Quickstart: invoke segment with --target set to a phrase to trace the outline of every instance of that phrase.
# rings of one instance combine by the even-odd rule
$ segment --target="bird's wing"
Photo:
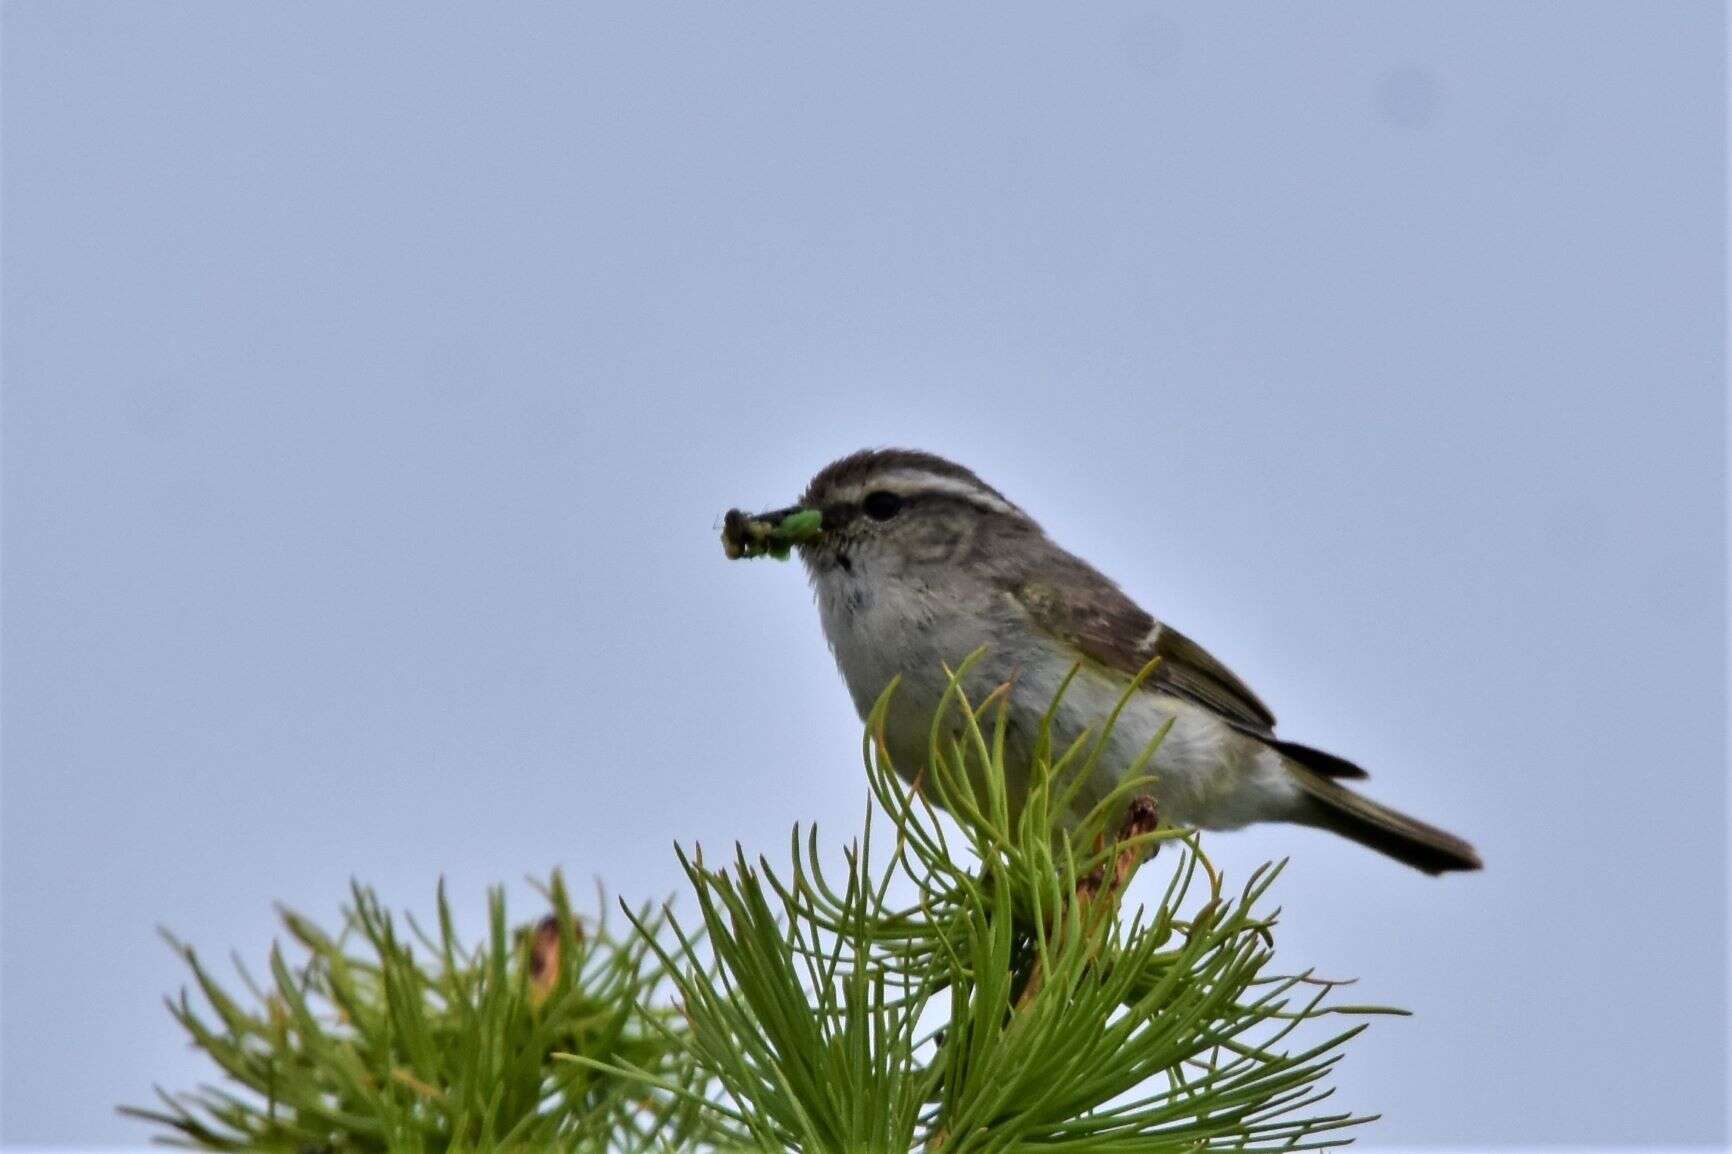
[[[1272,736],[1276,717],[1240,679],[1197,644],[1172,627],[1157,621],[1102,575],[1077,560],[1076,570],[1052,581],[1035,578],[1014,582],[1007,592],[1038,628],[1074,648],[1082,657],[1132,677],[1157,656],[1161,661],[1144,687],[1190,700],[1207,708],[1242,729],[1261,737]]]

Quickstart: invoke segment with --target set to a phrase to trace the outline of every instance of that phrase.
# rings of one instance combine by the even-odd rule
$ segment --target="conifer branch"
[[[1260,868],[1235,892],[1204,856],[1194,833],[1160,826],[1142,768],[1079,818],[1077,801],[1107,735],[1089,735],[1056,752],[1043,726],[1027,786],[1007,783],[1003,694],[972,706],[960,687],[967,663],[953,677],[922,774],[909,786],[891,763],[881,732],[893,685],[868,721],[864,747],[870,803],[862,835],[830,862],[815,831],[795,829],[783,867],[739,849],[717,869],[699,852],[678,851],[689,886],[688,916],[628,908],[624,933],[576,918],[557,873],[546,890],[554,912],[528,928],[508,933],[503,896],[491,895],[487,941],[459,942],[442,886],[433,932],[387,913],[372,892],[357,885],[336,936],[285,910],[283,923],[299,959],[274,949],[266,984],[241,974],[249,998],[230,993],[190,948],[170,939],[189,967],[199,998],[183,993],[168,1008],[226,1081],[126,1112],[156,1125],[169,1142],[209,1150],[426,1151],[430,1150],[681,1151],[731,1150],[983,1154],[1031,1146],[1076,1151],[1277,1151],[1339,1146],[1364,1118],[1324,1109],[1327,1076],[1362,1023],[1328,1028],[1329,1015],[1381,1012],[1329,1002],[1337,983],[1272,971],[1274,918],[1262,909],[1280,866]],[[1127,910],[1127,890],[1141,863],[1170,841],[1172,870],[1156,903]]]

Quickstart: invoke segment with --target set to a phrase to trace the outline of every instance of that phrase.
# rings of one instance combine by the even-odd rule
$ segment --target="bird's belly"
[[[1005,770],[1013,799],[1027,792],[1031,760],[1042,722],[1074,665],[1074,656],[1042,638],[995,623],[990,606],[941,603],[932,593],[888,582],[874,588],[858,574],[819,583],[819,605],[827,637],[861,718],[866,718],[892,679],[901,678],[883,719],[886,748],[898,773],[912,780],[928,766],[935,715],[954,671],[974,652],[982,652],[962,684],[968,699],[977,706],[1002,685],[1009,684]],[[1077,792],[1074,817],[1080,817],[1115,789],[1165,727],[1171,725],[1142,772],[1154,777],[1151,790],[1167,824],[1233,829],[1255,820],[1284,817],[1296,801],[1297,789],[1274,752],[1205,709],[1180,698],[1139,690],[1125,704],[1090,777]],[[1097,740],[1123,695],[1126,679],[1087,665],[1071,681],[1051,721],[1052,755],[1057,756],[1082,734]],[[962,717],[953,708],[940,739],[961,737]]]
[[[1252,821],[1282,817],[1297,794],[1277,755],[1259,742],[1235,730],[1203,708],[1174,697],[1138,690],[1119,712],[1088,780],[1078,790],[1071,818],[1078,819],[1109,795],[1142,760],[1139,776],[1151,777],[1149,789],[1166,824],[1217,829],[1236,828]],[[989,653],[965,681],[966,694],[977,705],[1001,684],[1009,683],[1005,771],[1012,798],[1023,796],[1031,782],[1031,761],[1041,725],[1070,667],[1055,661],[1006,661]],[[885,744],[899,772],[912,779],[929,761],[933,719],[946,682],[942,678],[905,675],[885,718]],[[1050,723],[1053,758],[1083,736],[1085,754],[1100,737],[1123,694],[1124,682],[1087,668],[1071,681]],[[959,736],[963,720],[954,713],[947,721],[946,736]],[[990,716],[982,728],[991,733]]]

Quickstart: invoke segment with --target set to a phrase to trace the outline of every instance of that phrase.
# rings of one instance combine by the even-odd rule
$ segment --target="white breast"
[[[817,597],[824,632],[859,713],[864,719],[886,686],[899,674],[904,680],[898,696],[909,695],[925,701],[929,709],[935,707],[944,686],[943,666],[954,667],[972,652],[994,641],[980,606],[963,605],[957,598],[919,582],[873,580],[866,561],[855,561],[852,571],[832,569],[816,580]]]

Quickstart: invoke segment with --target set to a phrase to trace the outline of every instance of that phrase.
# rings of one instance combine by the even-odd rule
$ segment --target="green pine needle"
[[[893,685],[869,719],[864,750],[870,802],[863,834],[827,874],[816,831],[795,829],[785,868],[738,852],[719,869],[681,850],[695,915],[689,921],[627,909],[627,933],[577,919],[557,873],[546,890],[552,915],[511,933],[501,893],[491,894],[486,941],[460,943],[442,885],[431,931],[387,913],[371,890],[356,885],[336,935],[289,911],[282,914],[291,949],[274,948],[264,984],[241,972],[242,997],[221,984],[191,948],[169,939],[189,966],[197,996],[184,992],[168,1008],[224,1081],[125,1112],[159,1127],[162,1141],[210,1151],[795,1151],[975,1154],[1035,1147],[1075,1151],[1277,1151],[1339,1146],[1364,1118],[1323,1108],[1329,1073],[1363,1023],[1330,1027],[1340,1016],[1394,1012],[1330,1003],[1337,983],[1273,970],[1275,920],[1264,904],[1281,866],[1265,867],[1231,890],[1189,832],[1155,827],[1136,774],[1074,827],[1065,815],[1105,742],[1104,732],[1057,751],[1039,734],[1031,785],[1013,793],[1006,779],[1003,698],[973,705],[960,688],[973,659],[954,674],[919,785],[910,789],[891,765],[880,736]],[[1122,908],[1124,877],[1160,847],[1167,877],[1154,908]]]
[[[439,887],[434,931],[390,917],[371,890],[355,884],[341,931],[333,937],[291,910],[280,915],[297,960],[279,945],[270,955],[270,982],[262,988],[242,971],[251,1005],[232,995],[190,947],[168,937],[191,971],[199,999],[186,992],[168,1002],[169,1011],[224,1075],[231,1088],[205,1087],[185,1095],[159,1092],[157,1107],[123,1107],[123,1112],[161,1127],[164,1141],[205,1150],[431,1151],[512,1148],[558,1151],[641,1150],[695,1132],[692,1110],[680,1097],[644,1089],[639,1080],[552,1061],[554,1052],[572,1052],[650,1072],[689,1092],[698,1087],[667,1010],[651,1008],[663,977],[640,936],[617,941],[602,924],[582,924],[572,912],[563,882],[557,873],[545,890],[554,911],[540,926],[509,933],[502,891],[490,894],[488,940],[472,947],[458,940],[444,886]]]

